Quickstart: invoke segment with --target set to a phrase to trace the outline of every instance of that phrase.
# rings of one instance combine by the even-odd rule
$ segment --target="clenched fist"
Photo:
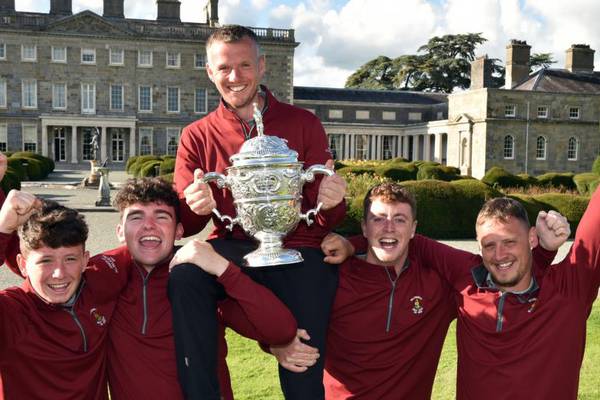
[[[203,171],[197,168],[194,172],[194,182],[189,185],[183,192],[187,203],[191,210],[195,213],[202,216],[209,215],[217,205],[212,193],[212,191],[208,183],[202,181],[201,179],[204,175]]]

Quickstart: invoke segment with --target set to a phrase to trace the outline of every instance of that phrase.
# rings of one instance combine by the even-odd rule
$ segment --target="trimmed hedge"
[[[494,187],[503,188],[511,188],[522,187],[526,186],[524,180],[518,176],[512,174],[504,169],[500,167],[494,166],[488,170],[482,179],[482,182]]]
[[[153,177],[157,176],[157,168],[155,167],[162,165],[160,164],[164,161],[160,160],[150,160],[142,164],[138,174],[138,177]],[[161,174],[159,173],[158,173],[159,176]]]
[[[23,160],[19,158],[15,158],[9,157],[7,160],[8,168],[12,169],[15,174],[17,175],[20,180],[25,180],[26,176],[26,170],[24,166],[23,168],[22,162]]]
[[[176,158],[168,156],[170,157],[165,157],[161,163],[160,164],[160,171],[159,173],[162,177],[162,175],[166,175],[174,172],[175,166],[175,159]]]
[[[151,155],[145,155],[143,156],[138,156],[136,160],[130,164],[130,166],[127,172],[135,177],[140,177],[140,172],[142,168],[147,162],[152,161],[162,161],[162,157]]]
[[[460,169],[453,167],[445,166],[435,163],[437,164],[423,164],[419,167],[417,175],[417,180],[433,179],[447,181],[451,181],[455,180],[460,179]]]
[[[574,175],[573,173],[561,173],[552,172],[537,176],[538,185],[543,187],[564,188],[568,190],[576,190],[576,186],[573,179]]]
[[[592,172],[597,174],[600,175],[600,156],[598,156],[595,160],[592,167]]]
[[[576,174],[573,178],[574,182],[580,195],[592,195],[593,191],[592,187],[595,182],[596,186],[600,180],[600,175],[591,172],[587,173]]]
[[[374,173],[379,176],[391,179],[391,180],[398,181],[416,180],[418,171],[417,167],[413,163],[404,164],[398,163],[394,164],[390,163],[375,169]]]
[[[55,167],[55,162],[50,158],[41,155],[36,153],[30,152],[20,151],[22,152],[16,152],[11,155],[11,158],[20,158],[35,159],[39,161],[43,164],[42,170],[47,171],[46,176],[50,173],[54,171]]]
[[[20,190],[21,188],[21,179],[18,172],[10,166],[9,166],[4,176],[4,177],[0,183],[0,186],[6,195],[9,191],[13,189]]]

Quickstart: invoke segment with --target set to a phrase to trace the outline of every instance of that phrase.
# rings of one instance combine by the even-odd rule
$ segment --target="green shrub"
[[[8,167],[12,169],[14,173],[16,173],[19,178],[20,181],[25,180],[26,176],[26,170],[24,166],[23,168],[22,161],[24,161],[20,158],[15,158],[11,157],[7,159],[7,161]]]
[[[500,167],[494,166],[488,170],[482,179],[483,182],[491,186],[496,187],[502,188],[519,187],[524,187],[525,185],[524,181],[518,176],[514,175]]]
[[[572,173],[559,173],[552,172],[537,176],[538,185],[543,187],[564,188],[568,190],[576,190],[576,186],[573,180],[574,174]]]
[[[524,187],[528,187],[535,186],[538,184],[536,177],[526,174],[522,173],[524,174],[517,174],[517,178],[518,176],[522,181],[524,183]]]
[[[27,179],[33,181],[44,179],[48,174],[42,161],[34,158],[19,157],[17,158],[27,163],[26,169]]]
[[[13,189],[20,190],[21,188],[21,180],[17,171],[10,166],[9,166],[4,176],[4,177],[0,183],[0,186],[6,195],[9,191]]]
[[[174,174],[172,173],[168,173],[170,174],[163,175],[162,174],[160,178],[168,182],[173,183],[174,179]]]
[[[22,152],[16,152],[11,155],[11,158],[21,158],[34,159],[40,161],[42,164],[42,168],[44,176],[45,177],[52,172],[55,168],[55,164],[53,160],[49,158],[36,153],[30,152],[20,151]]]
[[[597,174],[600,175],[600,154],[595,160],[592,167],[592,172]]]
[[[159,175],[165,175],[171,173],[173,173],[175,168],[175,158],[171,157],[165,157],[165,158],[160,164],[160,170]]]
[[[411,164],[385,164],[374,170],[376,175],[400,182],[401,181],[414,180],[416,179],[418,170],[417,167]]]
[[[335,160],[334,163],[334,169],[337,171],[342,168],[346,167],[346,165],[343,161],[337,160]]]
[[[138,156],[136,160],[130,165],[130,169],[127,172],[135,177],[139,177],[140,175],[140,171],[147,161],[154,161],[158,160],[162,161],[162,158],[157,156],[151,155],[146,155],[144,156]]]
[[[369,174],[375,174],[375,170],[371,167],[367,166],[347,166],[337,170],[338,174],[343,175],[341,176],[346,176],[350,174],[356,175]]]
[[[133,163],[135,163],[140,156],[131,156],[133,157],[129,157],[126,163],[126,165],[125,169],[127,173],[131,173],[130,170],[131,167]]]
[[[584,173],[578,174],[573,177],[573,180],[580,195],[591,195],[592,193],[591,186],[594,182],[598,182],[600,179],[600,175],[594,173],[588,172],[590,173]]]
[[[451,181],[459,179],[460,173],[460,169],[453,167],[443,166],[436,163],[434,164],[422,164],[418,169],[417,180],[434,179],[446,181]]]
[[[157,166],[160,167],[160,166],[163,161],[161,160],[150,160],[142,164],[142,165],[137,176],[136,174],[136,177],[153,177],[157,176]]]
[[[582,216],[589,202],[589,197],[558,193],[547,193],[535,196],[535,199],[546,206],[545,210],[552,209],[557,211],[567,218],[571,225],[571,229],[573,233],[575,232]]]

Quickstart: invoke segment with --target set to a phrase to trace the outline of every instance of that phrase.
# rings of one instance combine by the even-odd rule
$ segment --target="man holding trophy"
[[[319,119],[308,111],[280,102],[260,83],[265,71],[265,59],[260,54],[256,35],[250,30],[240,26],[225,26],[215,31],[207,41],[207,72],[222,97],[219,107],[204,118],[183,129],[178,150],[175,173],[176,187],[182,201],[182,219],[186,237],[203,229],[212,217],[213,210],[220,218],[214,218],[215,228],[209,238],[217,251],[235,263],[260,268],[244,268],[245,272],[258,282],[270,288],[290,309],[297,320],[298,327],[307,331],[310,338],[307,342],[324,354],[329,315],[338,280],[336,267],[324,263],[320,247],[321,240],[345,215],[344,197],[346,184],[340,177],[318,165],[327,162],[330,170],[332,162],[325,133]],[[214,288],[203,288],[195,279],[196,269],[177,265],[171,272],[169,295],[172,302],[179,377],[187,399],[219,399],[219,393],[214,364],[216,349],[215,313],[197,311],[215,303]],[[280,369],[280,380],[286,399],[323,399],[323,361],[319,361],[306,371],[298,374]],[[244,257],[257,247],[252,235],[262,241],[258,256]],[[317,171],[331,175],[311,183]],[[206,182],[216,177],[219,186]],[[302,172],[298,159],[307,170]],[[218,190],[227,185],[231,190]],[[308,223],[299,223],[299,219],[306,219]],[[220,174],[228,170],[227,178]],[[239,223],[244,229],[232,226]],[[216,282],[204,283],[213,286]],[[312,215],[314,222],[309,226]]]

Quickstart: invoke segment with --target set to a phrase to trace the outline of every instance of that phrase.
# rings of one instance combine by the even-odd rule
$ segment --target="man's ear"
[[[176,227],[175,234],[175,240],[179,240],[183,237],[184,231],[184,229],[182,223],[178,222]]]
[[[418,223],[419,222],[415,219],[413,223],[411,235],[411,239],[414,238],[415,232],[416,234],[416,230]]]
[[[16,255],[16,258],[17,264],[21,273],[21,274],[24,278],[28,278],[27,277],[26,258],[20,253]]]
[[[125,237],[125,231],[124,227],[123,222],[120,222],[116,227],[116,234],[119,241],[119,243],[123,244],[126,242]]]
[[[529,230],[528,235],[529,246],[531,250],[532,249],[538,246],[539,242],[537,231],[535,227],[531,227]]]

